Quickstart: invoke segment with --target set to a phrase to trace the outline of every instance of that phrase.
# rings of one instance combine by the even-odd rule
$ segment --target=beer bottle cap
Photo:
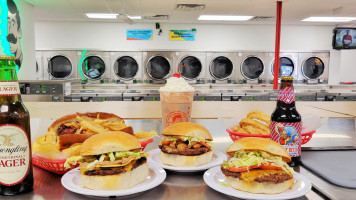
[[[293,76],[283,76],[282,75],[281,80],[292,80],[293,82]]]
[[[15,60],[15,57],[14,56],[0,55],[0,60]]]

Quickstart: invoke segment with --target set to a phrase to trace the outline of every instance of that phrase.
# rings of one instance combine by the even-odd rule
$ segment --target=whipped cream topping
[[[186,82],[184,78],[171,77],[167,79],[167,83],[162,88],[161,86],[160,91],[194,91],[194,88]]]

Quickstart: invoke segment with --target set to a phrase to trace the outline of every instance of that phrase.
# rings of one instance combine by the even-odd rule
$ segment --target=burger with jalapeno
[[[232,157],[227,161],[224,161],[221,167],[222,172],[226,177],[225,179],[230,186],[236,189],[252,193],[259,193],[272,194],[281,193],[292,187],[294,181],[293,176],[294,170],[286,164],[292,160],[289,154],[280,144],[268,139],[260,138],[247,137],[235,141],[227,150],[227,154]]]
[[[181,122],[169,126],[164,129],[162,133],[164,137],[160,143],[159,148],[161,149],[160,154],[160,159],[163,164],[168,165],[180,167],[193,167],[202,165],[207,163],[211,160],[213,153],[213,148],[212,137],[210,133],[206,128],[201,125],[196,123],[186,122]]]
[[[118,131],[114,131],[110,132],[106,132],[94,135],[83,142],[80,151],[80,156],[76,156],[68,158],[64,166],[69,168],[71,164],[80,163],[81,180],[84,187],[95,190],[119,190],[128,189],[143,181],[147,178],[149,171],[146,157],[149,156],[147,153],[140,151],[141,144],[137,138],[127,133]]]

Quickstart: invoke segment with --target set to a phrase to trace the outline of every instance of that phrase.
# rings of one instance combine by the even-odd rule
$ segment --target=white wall
[[[181,50],[204,51],[237,51],[241,50],[274,51],[275,33],[275,25],[213,25],[191,24],[160,24],[163,31],[162,35],[158,36],[154,23],[148,24],[137,24],[131,25],[120,23],[77,22],[57,22],[35,21],[35,41],[37,50],[60,49],[92,49],[112,51],[164,50]],[[298,26],[282,25],[281,42],[281,50],[309,51],[316,50],[330,50],[329,83],[334,84],[345,80],[338,75],[339,71],[343,71],[340,67],[340,61],[344,54],[339,51],[332,50],[332,31],[335,26]],[[168,37],[168,31],[175,29],[190,29],[197,28],[196,41],[170,41]],[[153,41],[131,41],[126,40],[126,29],[154,29]],[[356,72],[356,66],[352,72]],[[353,79],[356,81],[356,75]]]
[[[84,49],[119,50],[137,50],[160,49],[170,50],[171,49],[194,50],[212,51],[249,50],[263,50],[274,51],[275,27],[272,25],[214,25],[180,24],[161,24],[163,31],[161,36],[157,36],[157,30],[154,30],[154,36],[152,41],[130,41],[126,40],[126,29],[155,29],[155,24],[139,24],[129,25],[121,23],[101,23],[79,22],[52,22],[38,21],[35,23],[36,39],[36,49],[66,49],[70,48],[77,49],[86,48]],[[288,50],[327,50],[331,49],[332,26],[282,26],[281,49]],[[168,34],[168,30],[177,29],[191,29],[192,27],[197,29],[196,41],[169,41]]]

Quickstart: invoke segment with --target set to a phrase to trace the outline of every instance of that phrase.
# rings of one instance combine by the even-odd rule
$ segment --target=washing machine
[[[147,52],[143,52],[143,62],[145,69],[144,68],[143,78],[145,83],[163,83],[167,82],[165,80],[173,75],[173,58],[174,52],[166,51],[151,51]]]
[[[298,83],[309,84],[327,84],[328,82],[329,62],[330,56],[330,52],[300,52],[298,58],[299,56],[299,62],[300,66],[298,72]]]
[[[268,53],[266,52],[241,52],[243,53],[238,53],[238,59],[239,63],[237,77],[238,83],[258,84],[267,83],[267,63]]]
[[[38,50],[37,49],[35,53],[36,61],[36,80],[43,80],[43,70],[44,72],[43,65],[43,52]]]
[[[110,52],[111,74],[111,80],[115,80],[118,83],[141,83],[142,81],[142,52]]]
[[[280,61],[279,74],[279,78],[282,76],[293,76],[294,80],[297,80],[298,76],[298,53],[294,52],[280,52]],[[273,84],[274,74],[274,52],[270,52],[272,53],[268,53],[268,68],[267,79],[269,83]]]
[[[206,53],[204,52],[175,52],[174,54],[173,65],[173,69],[174,73],[179,73],[187,82],[200,84],[201,83],[205,83],[206,75]]]
[[[102,51],[78,51],[77,53],[77,57],[79,69],[78,78],[82,78],[94,83],[98,82],[102,83],[107,82],[110,78],[111,73],[110,66],[111,68],[110,61],[110,52]]]
[[[61,51],[57,50],[59,51],[43,51],[43,79],[46,80],[54,80],[73,79],[77,77],[77,62],[76,51]]]
[[[207,63],[209,70],[210,71],[206,73],[207,81],[209,83],[236,83],[237,77],[237,70],[236,72],[237,64],[237,53],[235,52],[208,52],[207,55]]]

